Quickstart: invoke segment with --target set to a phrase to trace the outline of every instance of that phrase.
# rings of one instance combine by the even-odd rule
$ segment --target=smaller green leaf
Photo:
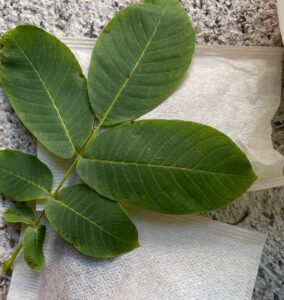
[[[13,150],[2,150],[0,153],[0,193],[16,201],[26,201],[38,199],[43,199],[48,197],[53,185],[53,177],[51,172],[47,166],[34,156]]]
[[[44,265],[45,260],[44,255],[42,250],[46,232],[46,227],[43,225],[38,225],[35,227],[28,227],[25,231],[23,240],[24,258],[26,262],[34,271],[39,272],[40,272],[42,268]]]
[[[35,216],[33,210],[29,207],[21,203],[16,203],[16,204],[10,207],[4,214],[4,216],[3,216],[6,221],[10,223],[17,223],[32,224],[35,218]]]
[[[99,258],[108,258],[130,251],[139,246],[138,239],[138,234],[135,226],[131,221],[121,206],[117,203],[104,198],[83,184],[77,184],[63,189],[59,193],[56,199],[51,198],[45,209],[45,213],[49,221],[52,226],[60,236],[69,242],[82,253],[89,256]]]

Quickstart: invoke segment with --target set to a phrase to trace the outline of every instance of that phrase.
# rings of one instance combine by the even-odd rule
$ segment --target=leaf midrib
[[[126,87],[131,78],[134,76],[134,73],[139,65],[152,41],[154,37],[157,32],[159,26],[166,9],[168,5],[165,5],[161,13],[158,21],[153,32],[146,45],[140,56],[137,61],[133,68],[129,73],[130,74],[132,74],[132,76],[128,77],[124,82],[114,98],[111,103],[109,107],[101,120],[101,124],[105,124],[104,123],[107,118],[107,117],[112,110],[117,101]]]
[[[49,199],[52,201],[54,201],[62,206],[66,209],[69,210],[74,213],[78,215],[79,217],[84,219],[85,220],[98,228],[106,234],[111,236],[116,239],[122,241],[122,242],[127,244],[132,245],[132,243],[130,243],[114,235],[110,232],[106,230],[95,222],[85,216],[79,212],[67,205],[66,203],[52,197]]]
[[[39,246],[39,239],[41,238],[40,235],[40,226],[42,225],[38,225],[35,229],[35,253],[37,268],[40,267],[41,262],[42,256],[42,249],[39,249],[38,244]]]
[[[253,178],[253,176],[247,175],[238,174],[224,173],[209,171],[191,168],[187,168],[178,166],[168,165],[161,165],[153,163],[136,162],[122,161],[109,160],[92,158],[83,158],[82,160],[92,161],[96,161],[107,164],[126,165],[142,166],[146,166],[152,168],[172,169],[176,170],[180,170],[190,172],[194,172],[218,175],[225,176],[233,176],[249,178]]]
[[[47,93],[48,97],[49,97],[54,108],[58,116],[60,122],[64,130],[65,134],[71,145],[74,152],[76,153],[76,149],[74,144],[62,117],[58,108],[57,107],[53,98],[41,75],[29,57],[18,43],[14,37],[12,37],[13,40],[19,49],[32,67],[42,84]]]
[[[21,175],[14,173],[2,167],[0,167],[0,171],[1,170],[8,173],[9,174],[18,178],[28,183],[33,185],[39,189],[40,189],[46,193],[48,195],[49,195],[49,191],[43,187],[37,184],[33,181],[30,180],[26,178],[21,176]]]

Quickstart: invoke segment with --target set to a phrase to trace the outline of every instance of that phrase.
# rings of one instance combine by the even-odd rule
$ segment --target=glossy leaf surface
[[[0,153],[0,193],[16,201],[26,201],[47,198],[52,188],[53,181],[53,177],[51,172],[47,166],[34,156],[13,150],[2,150]]]
[[[55,37],[39,28],[28,25],[21,25],[14,29],[9,31],[0,39],[1,51],[0,80],[8,99],[23,123],[46,148],[58,156],[64,158],[71,158],[76,152],[80,150],[89,135],[93,125],[93,114],[88,99],[86,82],[81,69],[76,59],[68,47],[61,42]]]
[[[44,265],[45,260],[43,252],[43,246],[45,238],[46,231],[46,227],[43,225],[38,225],[35,227],[29,227],[25,230],[23,240],[24,258],[26,262],[34,271],[39,272],[40,272],[42,268]]]
[[[169,96],[181,81],[191,61],[195,45],[195,33],[187,14],[177,0],[165,0],[163,1],[145,1],[140,4],[131,5],[116,15],[106,26],[95,45],[88,76],[88,88],[90,100],[93,110],[100,121],[105,125],[111,125],[134,119],[151,110]]]
[[[139,246],[137,230],[125,212],[118,203],[103,198],[84,184],[77,184],[66,188],[60,191],[56,199],[50,199],[45,209],[46,215],[50,223],[60,236],[72,244],[77,249],[84,254],[94,257],[101,258],[108,258],[130,251]]]
[[[125,124],[106,130],[95,139],[86,154],[88,158],[80,160],[77,166],[77,170],[82,180],[100,194],[112,200],[166,213],[185,214],[216,209],[234,200],[247,190],[256,178],[250,164],[245,155],[229,138],[220,132],[210,127],[195,123],[183,121],[153,120],[137,121],[133,124]]]
[[[16,204],[12,206],[5,212],[3,216],[6,221],[10,223],[17,223],[32,224],[35,218],[35,216],[33,210],[29,207],[21,203],[16,203]]]

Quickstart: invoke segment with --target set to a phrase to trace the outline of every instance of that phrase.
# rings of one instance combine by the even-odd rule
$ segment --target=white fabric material
[[[67,300],[80,299],[97,300],[188,299],[230,299],[235,300],[250,299],[265,239],[264,235],[196,216],[178,217],[168,216],[132,209],[130,213],[138,227],[142,247],[130,253],[111,260],[104,261],[90,259],[83,256],[49,230],[45,245],[46,267],[40,275],[31,272],[21,258],[17,261],[13,275],[8,300],[58,299]],[[198,49],[190,70],[183,83],[174,94],[155,110],[145,116],[147,118],[160,118],[192,120],[213,126],[228,134],[247,154],[259,178],[253,189],[258,189],[282,184],[283,157],[273,149],[270,137],[271,130],[270,121],[280,103],[281,85],[281,49],[255,48],[243,49],[237,48],[203,47]],[[77,40],[65,39],[78,58],[85,72],[89,62],[93,41],[82,39]],[[53,160],[52,169],[58,181],[64,171],[59,159],[57,162],[40,146],[37,154],[44,161]]]
[[[195,216],[181,217],[176,217],[161,215],[140,210],[133,210],[129,213],[138,227],[141,247],[128,254],[109,260],[100,260],[88,259],[76,251],[73,247],[49,230],[45,244],[46,266],[40,275],[31,272],[21,259],[17,263],[10,289],[8,300],[76,300],[80,299],[89,300],[183,300],[217,300],[247,300],[251,298],[265,237],[261,234]]]

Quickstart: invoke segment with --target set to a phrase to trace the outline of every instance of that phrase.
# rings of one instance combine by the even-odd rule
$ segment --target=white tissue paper
[[[92,300],[193,299],[226,299],[235,300],[250,299],[252,292],[265,239],[264,235],[197,216],[168,216],[136,209],[127,210],[137,225],[142,247],[134,251],[111,260],[94,260],[81,255],[71,246],[60,238],[49,228],[45,244],[46,266],[41,274],[36,274],[29,270],[21,257],[17,260],[14,270],[8,300],[56,299],[69,300],[85,299]],[[282,49],[270,48],[199,47],[189,71],[182,85],[163,104],[142,118],[185,119],[210,125],[229,135],[247,154],[259,179],[254,183],[253,190],[282,185],[284,181],[282,174],[284,159],[272,146],[270,121],[275,113],[280,102],[281,86],[281,69]],[[74,52],[81,64],[85,73],[88,67],[92,48],[94,41],[87,39],[64,39]],[[59,182],[67,166],[50,154],[39,145],[38,150],[39,158],[51,165],[55,178],[55,185]],[[75,175],[70,181],[78,180]]]

